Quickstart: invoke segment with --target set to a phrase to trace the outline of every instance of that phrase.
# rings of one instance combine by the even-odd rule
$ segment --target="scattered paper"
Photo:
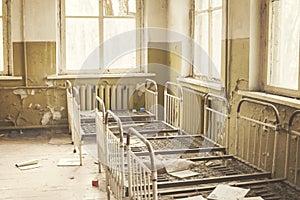
[[[16,163],[15,166],[19,168],[21,170],[25,170],[37,168],[43,166],[37,162],[39,162],[39,161],[35,159],[34,160],[30,160],[22,162]]]
[[[245,197],[247,198],[238,199],[241,200],[265,200],[261,197]]]
[[[200,174],[198,172],[194,172],[190,170],[184,170],[182,171],[170,172],[169,174],[176,177],[181,178],[185,178],[195,176]]]
[[[177,199],[180,200],[206,200],[203,196],[199,195],[200,196],[196,196],[184,198]]]
[[[232,200],[243,199],[250,190],[251,189],[245,189],[237,187],[235,187],[227,185],[218,185],[213,191],[207,198],[211,200]]]
[[[80,160],[77,158],[63,158],[65,159],[60,159],[57,165],[58,166],[80,166]]]

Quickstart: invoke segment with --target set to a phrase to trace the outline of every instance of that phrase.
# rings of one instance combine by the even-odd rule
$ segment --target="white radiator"
[[[135,83],[130,85],[120,84],[103,84],[97,85],[89,84],[85,84],[83,85],[79,85],[75,86],[79,89],[80,97],[80,107],[82,111],[86,111],[93,110],[95,106],[95,98],[97,94],[102,100],[103,98],[106,108],[106,109],[115,110],[119,110],[123,109],[125,110],[130,109],[133,107],[131,99],[136,87]]]
[[[204,98],[205,94],[185,87],[183,87],[183,97],[184,101],[183,108],[183,115],[182,130],[187,133],[190,134],[198,134],[203,133],[204,105]]]

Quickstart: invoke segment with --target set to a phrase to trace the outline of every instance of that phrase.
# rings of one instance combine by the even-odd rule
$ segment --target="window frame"
[[[213,49],[212,44],[213,43],[211,37],[213,23],[212,20],[212,12],[217,10],[221,10],[222,14],[221,19],[221,45],[220,54],[221,58],[220,67],[220,80],[215,77],[213,77],[212,68],[213,66],[211,60],[209,60],[208,72],[208,76],[204,75],[200,75],[195,73],[195,69],[194,62],[195,62],[194,57],[197,56],[195,53],[194,45],[192,45],[192,63],[191,76],[196,79],[207,82],[211,82],[219,84],[222,84],[223,73],[224,69],[222,68],[226,65],[224,65],[223,52],[222,42],[223,40],[222,36],[224,33],[224,20],[225,14],[224,16],[225,9],[224,11],[225,4],[224,0],[219,0],[222,1],[222,5],[217,7],[213,8],[210,6],[212,0],[209,0],[208,5],[208,9],[199,12],[196,8],[196,0],[192,0],[192,28],[191,33],[193,41],[195,41],[195,34],[196,34],[195,30],[196,26],[195,27],[196,19],[197,15],[199,15],[205,11],[207,11],[208,15],[208,26],[209,24],[208,31],[208,37],[210,38],[208,42],[209,54],[210,57],[213,54],[212,49]]]
[[[136,37],[137,46],[136,55],[136,68],[117,68],[109,69],[73,70],[67,69],[66,62],[66,26],[65,3],[66,0],[58,0],[58,27],[59,25],[58,32],[58,42],[57,53],[57,70],[58,74],[79,74],[77,73],[86,74],[95,74],[110,73],[114,74],[130,72],[131,73],[140,73],[146,71],[144,63],[146,59],[142,57],[146,55],[146,54],[142,52],[144,50],[140,48],[143,47],[144,41],[143,21],[144,17],[144,0],[136,0],[136,28],[137,32]],[[103,0],[99,0],[99,16],[95,16],[91,17],[87,16],[72,16],[72,18],[97,18],[99,23],[99,39],[100,45],[104,40],[104,18],[116,18],[114,19],[122,18],[120,19],[129,18],[135,18],[130,16],[105,16],[103,9]],[[103,49],[100,49],[100,66],[104,67],[103,66],[103,53],[104,55]]]
[[[298,98],[300,97],[300,55],[299,55],[298,76],[298,88],[297,90],[286,88],[285,88],[278,86],[269,85],[268,82],[269,65],[270,63],[269,51],[271,51],[272,41],[271,43],[270,39],[272,32],[272,24],[271,26],[273,16],[272,15],[272,10],[273,8],[272,3],[281,0],[265,0],[265,4],[267,9],[265,9],[264,18],[265,18],[264,22],[265,28],[263,31],[263,43],[264,47],[263,66],[263,74],[262,87],[263,91],[268,93]],[[300,43],[300,39],[299,38],[299,43]]]
[[[12,52],[11,33],[11,22],[10,24],[11,18],[11,0],[2,0],[2,17],[1,15],[2,21],[2,25],[3,45],[3,61],[4,67],[3,65],[3,70],[0,71],[0,75],[5,76],[11,76],[13,75],[12,60]]]

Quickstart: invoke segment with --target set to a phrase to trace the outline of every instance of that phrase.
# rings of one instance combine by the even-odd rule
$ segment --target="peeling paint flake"
[[[47,82],[46,80],[46,85],[49,87],[53,87],[54,85],[54,81],[52,80],[48,80]]]
[[[23,89],[17,89],[12,92],[16,95],[20,95],[20,98],[23,99],[28,97],[27,91]]]
[[[49,109],[53,120],[60,120],[62,117],[61,113],[59,111],[55,111],[55,109],[53,107],[49,106],[46,107]]]
[[[60,120],[62,117],[61,113],[56,111],[52,113],[53,115],[53,120]]]
[[[43,125],[47,125],[49,123],[50,119],[52,116],[51,112],[48,112],[44,113],[44,114],[42,118],[41,124]]]

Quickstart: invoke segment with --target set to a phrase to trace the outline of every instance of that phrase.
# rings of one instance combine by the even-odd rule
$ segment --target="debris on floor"
[[[181,171],[168,172],[170,175],[183,179],[181,178],[185,178],[195,176],[200,174],[198,172],[194,172],[190,170],[185,170]]]
[[[92,186],[97,187],[98,187],[99,183],[98,185],[98,179],[93,179],[92,182]]]
[[[58,162],[57,166],[61,167],[66,166],[80,166],[80,160],[77,158],[62,158],[64,159],[60,159]]]
[[[21,170],[25,170],[37,168],[41,167],[42,165],[38,163],[40,161],[35,159],[34,160],[30,160],[17,163],[14,165],[17,167]]]
[[[200,196],[196,196],[184,198],[176,199],[179,200],[206,200],[203,196],[199,195]]]
[[[210,200],[232,200],[243,199],[250,190],[251,189],[246,189],[238,187],[235,187],[221,184],[217,186],[213,191],[207,198]]]

